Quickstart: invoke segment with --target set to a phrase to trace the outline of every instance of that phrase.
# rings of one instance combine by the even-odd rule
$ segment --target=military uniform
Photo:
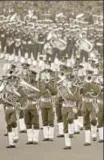
[[[6,37],[5,30],[2,26],[0,29],[0,35],[1,47],[1,52],[2,54],[5,50],[6,42]]]
[[[34,91],[30,91],[32,90],[28,91],[27,90],[27,94],[28,98],[26,106],[24,110],[24,117],[27,130],[28,141],[27,144],[38,144],[39,138],[39,119],[38,108],[37,110],[39,96],[38,92]],[[39,87],[37,85],[36,76],[36,72],[34,71],[32,71],[30,79],[30,81],[29,81],[31,85],[37,87],[35,88]]]
[[[90,145],[91,145],[91,141],[90,137],[91,131],[90,132],[91,126],[92,125],[94,131],[95,129],[95,132],[96,133],[96,123],[97,125],[96,116],[96,112],[94,106],[95,106],[94,103],[94,96],[98,96],[96,95],[99,94],[99,89],[100,89],[98,85],[92,81],[91,75],[89,76],[85,79],[86,81],[87,82],[83,85],[82,92],[82,97],[83,95],[82,101],[83,105],[82,103],[83,116],[84,120],[85,136],[85,146]],[[95,133],[93,138],[95,139],[96,137],[96,134]]]
[[[27,42],[27,36],[23,34],[21,40],[21,57],[22,55],[21,61],[24,62],[24,59],[27,52],[28,54],[28,49],[27,45],[28,47]]]
[[[57,119],[58,133],[57,137],[64,137],[64,128],[63,124],[62,109],[62,104],[63,100],[59,93],[58,92],[55,98],[55,102],[56,112]],[[65,75],[65,71],[67,67],[66,66],[62,66],[61,65],[60,70],[57,74],[56,80],[57,78],[57,84],[61,82],[61,80],[62,82],[65,77],[64,73]]]
[[[42,52],[45,40],[45,36],[42,32],[38,34],[38,41],[37,45],[38,53],[42,54]]]
[[[26,126],[24,120],[24,113],[23,109],[26,107],[27,97],[26,93],[23,91],[22,87],[20,87],[16,90],[21,94],[21,96],[18,101],[20,105],[20,107],[18,111],[19,119],[19,125],[20,133],[25,133],[26,131]]]
[[[66,53],[68,53],[68,58],[71,58],[73,54],[74,56],[75,54],[75,45],[76,41],[74,37],[72,36],[74,35],[72,35],[68,37],[67,42],[67,46]],[[72,34],[73,34],[73,33],[72,32]]]
[[[34,55],[34,44],[32,39],[30,35],[28,38],[27,44],[28,46],[28,54],[30,55],[27,57],[31,59],[32,58],[35,58],[31,56]]]
[[[12,36],[10,34],[7,38],[6,45],[6,52],[9,56],[9,59],[7,60],[11,61],[13,59],[12,56],[12,55],[14,51],[14,41]]]
[[[4,89],[2,94],[3,98],[2,98],[4,103],[5,111],[5,119],[7,124],[8,138],[9,142],[9,146],[6,147],[9,148],[15,148],[15,143],[13,143],[18,141],[18,136],[17,121],[16,112],[15,107],[16,107],[15,105],[17,104],[12,103],[13,99],[11,98],[13,98],[15,93],[14,94],[12,90],[11,92],[11,87],[12,87],[10,83],[10,82],[12,83],[12,79],[11,79],[12,77],[10,76],[8,80],[9,81],[10,81],[9,83],[7,83]],[[6,99],[10,98],[9,99],[9,100]],[[11,102],[8,101],[11,100]]]
[[[43,70],[41,74],[42,77],[40,77],[39,85],[40,93],[40,103],[39,103],[41,110],[42,113],[43,127],[44,141],[51,140],[53,140],[54,136],[54,116],[53,105],[53,101],[52,96],[56,95],[57,90],[56,89],[54,83],[55,82],[51,80],[53,79],[48,78],[51,76],[49,76],[50,74],[50,70],[49,72],[46,68],[46,70]],[[48,77],[47,75],[48,73]],[[43,77],[43,81],[42,79]]]
[[[77,78],[78,76],[77,85],[81,87],[83,85],[85,76],[86,75],[86,71],[84,67],[84,64],[80,64],[79,62],[78,66],[78,70],[77,74],[78,72]],[[78,118],[77,116],[78,120],[80,130],[84,129],[83,128],[83,119],[82,106],[82,100],[78,102],[77,103],[77,107],[78,109],[77,114]]]
[[[67,78],[64,80],[62,86],[63,84],[63,88],[61,89],[62,90],[58,89],[63,99],[62,108],[62,114],[64,125],[64,132],[65,144],[65,148],[63,149],[71,149],[71,139],[69,137],[68,128],[69,126],[69,131],[71,130],[74,119],[74,113],[76,113],[76,102],[80,100],[80,95],[79,88],[78,88],[75,86],[71,85],[72,83],[68,80],[72,78],[70,77],[69,79],[69,76],[67,80]]]
[[[64,136],[64,132],[62,131],[64,131],[63,124],[62,111],[62,101],[63,103],[62,97],[58,94],[57,94],[55,103],[56,109],[57,122],[58,128],[58,133],[57,137],[63,137]]]
[[[17,62],[19,57],[20,57],[21,53],[21,38],[19,34],[20,33],[15,33],[18,35],[15,35],[14,42],[14,50],[15,58],[15,62]]]
[[[103,106],[103,89],[102,89],[100,94],[98,95],[97,100],[98,111],[97,115],[98,121],[98,130],[99,142],[104,142],[103,128],[104,124],[104,120],[103,117],[104,119]]]
[[[19,124],[20,132],[23,133],[26,131],[26,128],[24,120],[24,112],[23,111],[24,105],[27,105],[25,103],[27,99],[26,93],[23,93],[23,92],[22,88],[18,88],[18,92],[23,95],[21,96],[23,97],[20,97],[19,101],[21,105],[21,109],[19,109],[19,114],[18,112],[19,118]],[[23,79],[27,82],[29,82],[29,70],[28,72],[30,65],[26,63],[23,63],[22,66],[22,73],[21,71],[20,75],[22,78]]]

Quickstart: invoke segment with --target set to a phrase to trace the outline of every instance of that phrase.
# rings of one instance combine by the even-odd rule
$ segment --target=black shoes
[[[57,135],[58,138],[63,138],[65,136],[63,135]]]
[[[39,143],[34,141],[33,144],[36,145]]]
[[[21,133],[27,133],[27,131],[25,130],[21,131],[19,132]]]
[[[99,140],[99,143],[104,143],[104,140]]]
[[[91,143],[85,143],[84,146],[91,146]]]
[[[62,149],[67,150],[71,150],[71,146],[66,146]]]
[[[25,144],[29,145],[33,145],[31,144],[36,145],[39,143],[35,141],[33,142],[34,141],[30,141]]]
[[[9,148],[16,148],[16,146],[14,145],[10,145],[5,148],[11,149]]]
[[[70,133],[69,138],[73,138],[73,134],[71,134]]]
[[[43,141],[46,142],[44,141],[49,141],[49,138],[44,138]]]
[[[91,140],[96,141],[97,141],[97,138],[95,137]]]
[[[80,134],[80,132],[76,132],[73,134]]]
[[[5,133],[4,136],[8,136],[8,133]]]
[[[51,141],[51,142],[55,140],[51,138],[48,140]]]
[[[80,129],[82,132],[83,128],[83,127],[81,127]]]
[[[14,139],[14,143],[18,143],[18,139],[16,139],[15,141]]]
[[[47,141],[51,141],[51,142],[55,140],[52,138],[44,138],[43,141],[46,142]]]
[[[33,141],[30,141],[25,144],[29,145],[33,144]]]

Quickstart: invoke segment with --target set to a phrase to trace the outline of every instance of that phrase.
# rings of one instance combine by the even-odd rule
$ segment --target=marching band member
[[[89,70],[88,73],[87,77],[85,77],[85,84],[83,86],[81,91],[82,95],[82,102],[83,106],[82,104],[83,116],[84,120],[85,136],[85,144],[83,145],[87,146],[91,145],[91,138],[90,140],[91,133],[90,128],[91,130],[91,125],[92,125],[95,132],[96,134],[97,129],[96,128],[97,123],[96,118],[96,114],[94,102],[94,98],[96,98],[93,96],[97,96],[99,93],[100,88],[98,87],[100,86],[96,85],[97,84],[93,82],[93,70]],[[93,139],[94,140],[96,140],[96,135],[95,133]]]
[[[98,134],[99,138],[98,136],[99,142],[100,143],[104,142],[104,138],[103,129],[104,125],[104,121],[103,117],[104,119],[103,110],[103,95],[104,93],[103,88],[102,88],[100,93],[97,98],[98,111],[97,115],[98,119]]]
[[[13,59],[14,45],[14,41],[12,36],[11,35],[7,38],[6,49],[6,53],[10,56],[8,57],[7,55],[7,60],[10,61],[14,60]]]
[[[85,76],[86,76],[86,69],[84,68],[84,64],[80,63],[78,66],[78,85],[83,85]],[[80,101],[78,105],[78,118],[80,130],[83,130],[83,119],[82,106],[82,101]]]
[[[24,117],[23,106],[26,104],[24,104],[26,100],[26,95],[25,94],[19,99],[21,106],[21,110],[20,108],[18,113],[19,117],[19,127],[20,133],[25,133],[26,131],[26,126],[24,121]],[[18,71],[20,72],[18,73],[20,77],[22,77],[27,83],[29,80],[29,72],[28,74],[29,70],[29,66],[31,66],[27,63],[22,63],[22,69]],[[18,92],[20,92],[21,94],[22,91],[20,87],[18,90]]]
[[[64,135],[65,145],[64,149],[71,149],[72,144],[71,143],[71,138],[69,137],[68,128],[69,125],[73,125],[72,124],[74,120],[74,113],[76,113],[77,112],[76,103],[79,99],[80,95],[79,90],[76,86],[73,85],[73,81],[74,75],[70,74],[71,75],[67,75],[60,87],[58,85],[58,90],[60,94],[61,95],[63,100],[62,107],[62,114],[64,126]],[[63,87],[60,91],[60,89],[63,85]]]
[[[21,40],[21,63],[25,63],[24,62],[27,57],[26,56],[27,51],[28,53],[27,42],[27,36],[24,34],[23,33]]]
[[[18,32],[15,34],[14,43],[14,50],[15,58],[15,62],[18,62],[19,58],[21,58],[21,38]],[[16,34],[17,34],[17,35],[16,36]]]
[[[40,100],[39,104],[41,109],[43,124],[43,134],[44,138],[43,141],[53,141],[54,139],[54,116],[53,105],[53,101],[52,96],[56,95],[56,88],[54,84],[54,81],[52,79],[51,74],[53,71],[49,69],[45,69],[40,73],[39,82],[40,96]]]
[[[94,83],[95,81],[96,85],[100,85],[100,92],[96,98],[96,103],[95,101],[96,109],[98,123],[97,125],[98,131],[98,135],[99,143],[103,142],[104,141],[103,134],[103,127],[104,123],[103,114],[103,76],[100,72],[98,75],[97,74],[95,78],[94,76]]]
[[[58,133],[57,137],[64,137],[64,128],[63,124],[62,111],[62,102],[63,102],[62,98],[59,93],[57,93],[55,101],[56,110],[57,120],[58,129]],[[60,65],[60,70],[57,76],[58,76],[57,79],[57,83],[61,82],[62,81],[65,79],[65,70],[63,70],[63,69]]]
[[[39,140],[39,116],[37,108],[39,96],[39,93],[36,91],[29,90],[31,91],[27,91],[27,103],[24,110],[24,118],[27,130],[27,135],[28,139],[27,144],[38,144]],[[31,85],[36,87],[36,88],[38,87],[37,83],[36,78],[37,73],[35,72],[36,71],[30,68],[30,81],[29,81]]]
[[[22,107],[26,104],[24,104],[26,100],[26,98],[25,94],[21,97],[20,101],[21,105],[21,109],[19,111],[19,125],[20,133],[22,133],[26,132],[26,126],[24,120],[24,115],[23,108]],[[30,65],[27,63],[22,63],[22,70],[21,68],[19,75],[20,73],[20,77],[22,77],[27,83],[29,80],[29,69]],[[18,92],[21,92],[19,88]]]
[[[9,146],[8,144],[7,148],[13,148],[17,147],[15,145],[15,143],[17,143],[19,138],[18,135],[17,120],[16,116],[16,112],[15,108],[16,103],[13,103],[13,98],[15,94],[18,97],[20,97],[20,94],[17,92],[15,90],[13,86],[14,84],[12,83],[15,83],[15,76],[12,75],[7,78],[7,83],[6,83],[2,92],[2,99],[4,104],[5,110],[5,118],[7,125],[7,130],[8,134]]]
[[[0,59],[4,58],[6,55],[4,55],[6,44],[6,40],[5,27],[3,25],[0,29],[0,38],[1,46],[1,50]]]

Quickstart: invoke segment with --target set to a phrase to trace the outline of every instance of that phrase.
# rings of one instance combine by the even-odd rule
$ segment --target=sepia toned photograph
[[[104,94],[103,73],[103,20],[103,0],[93,1],[76,0],[74,1],[45,1],[23,1],[16,0],[14,1],[0,1],[0,160],[103,160],[104,128],[104,109],[103,98]]]

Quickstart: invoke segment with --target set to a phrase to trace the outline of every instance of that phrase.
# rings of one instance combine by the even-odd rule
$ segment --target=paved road
[[[80,135],[76,135],[72,141],[72,150],[63,150],[64,144],[64,140],[62,137],[61,139],[55,138],[55,141],[53,142],[43,142],[42,139],[42,132],[41,130],[40,137],[40,142],[38,145],[34,146],[35,145],[27,146],[26,144],[27,138],[26,134],[20,134],[19,136],[20,138],[16,149],[6,149],[5,146],[8,145],[7,142],[7,137],[2,136],[5,132],[5,125],[3,109],[0,109],[0,160],[41,160],[103,160],[103,145],[98,143],[99,142],[92,142],[92,145],[88,147],[84,147],[83,145],[84,141],[84,132],[82,131]],[[2,74],[3,73],[2,68],[3,64],[3,61],[0,61],[0,74]]]

